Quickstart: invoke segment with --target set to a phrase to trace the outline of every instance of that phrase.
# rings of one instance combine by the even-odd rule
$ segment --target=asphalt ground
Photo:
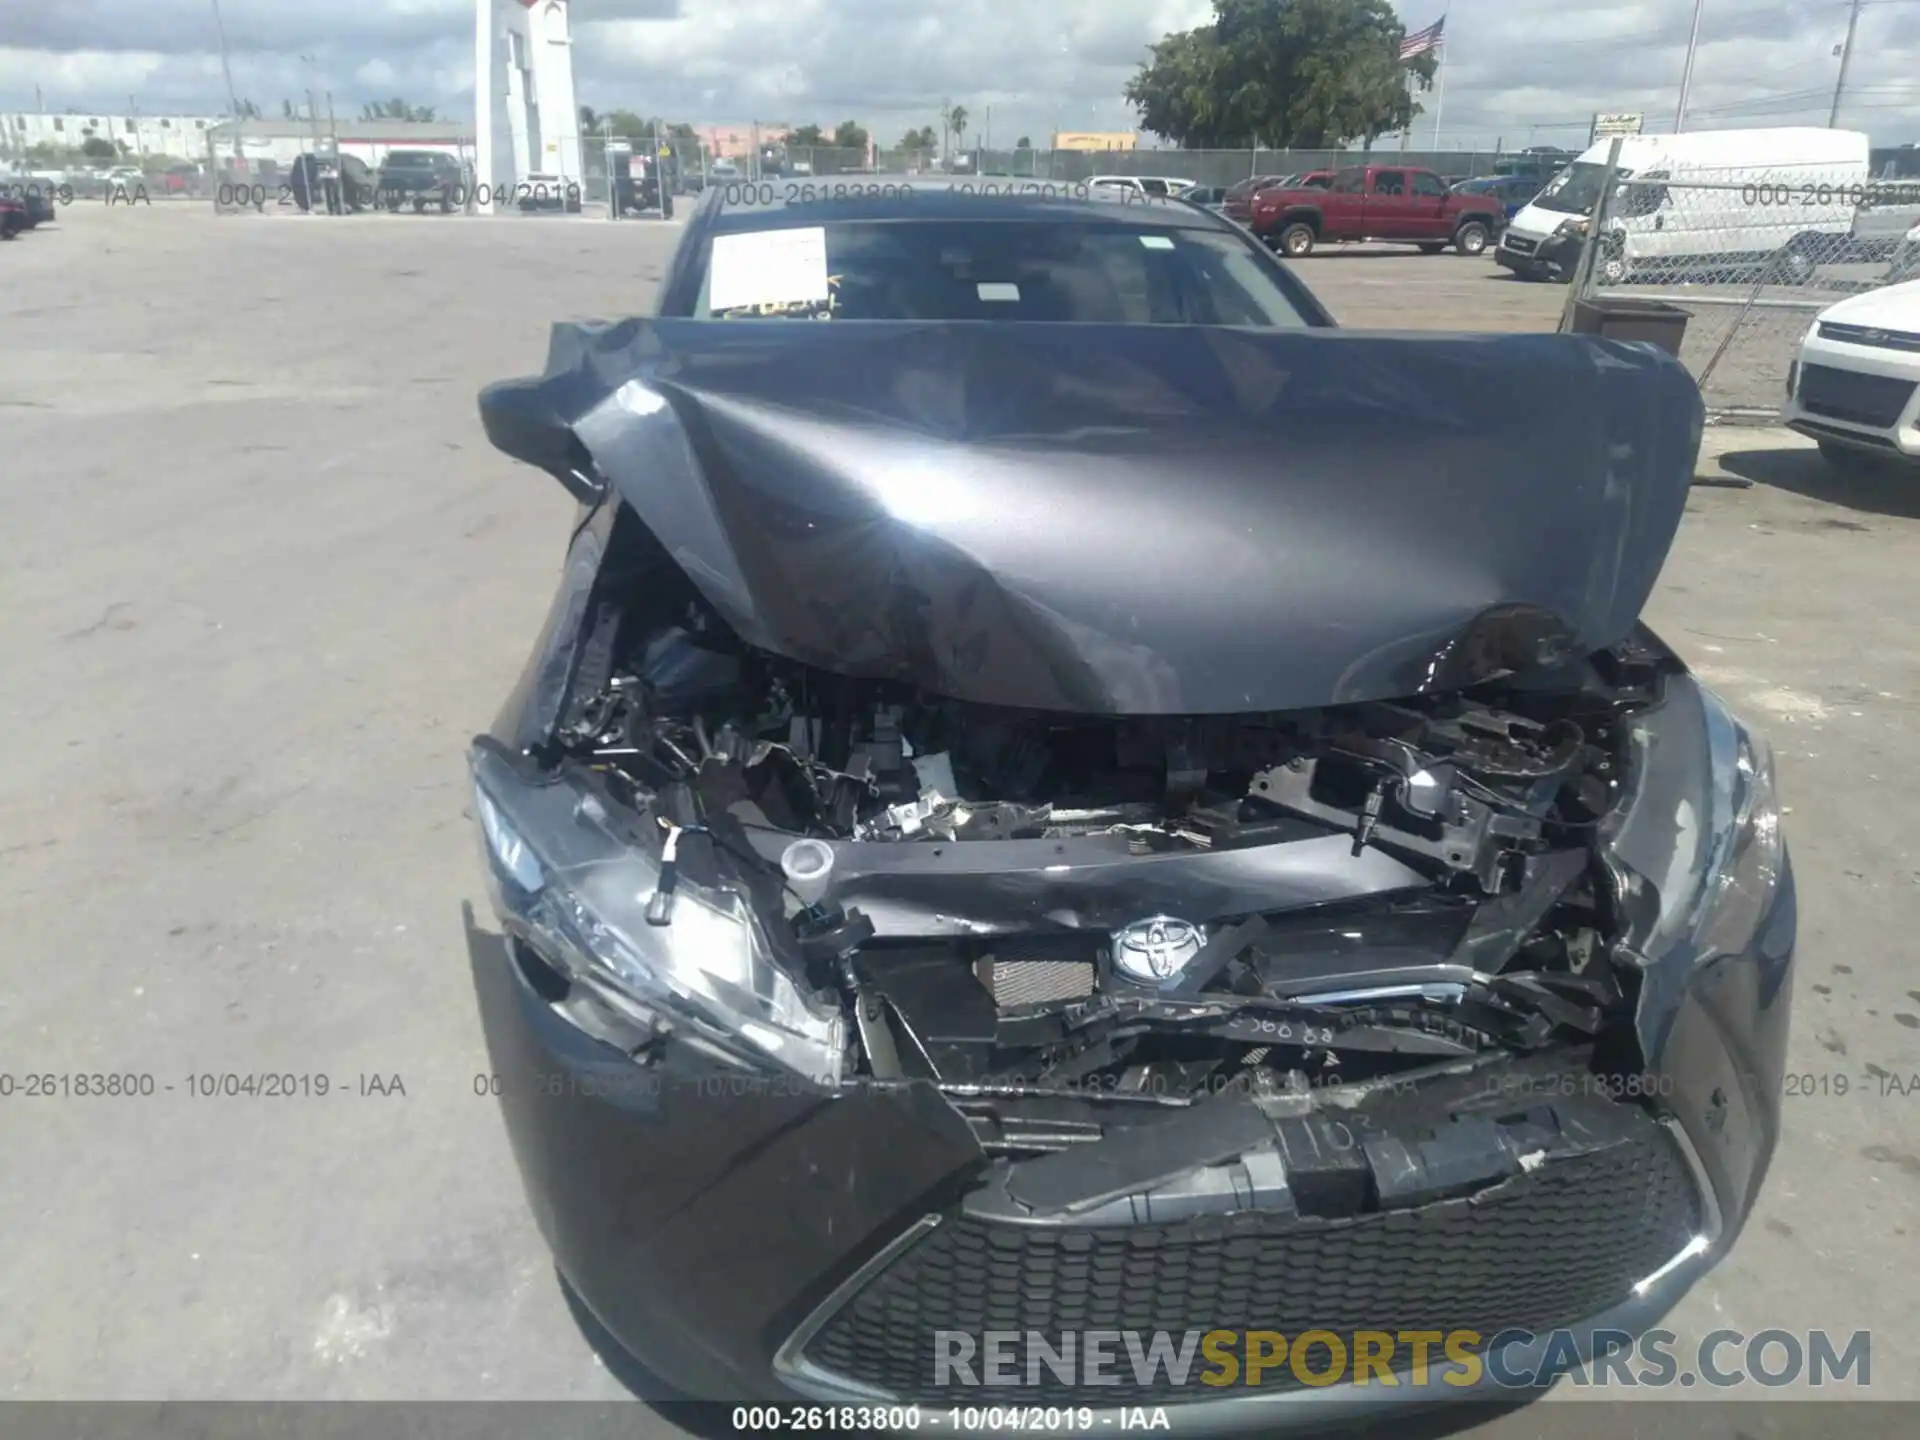
[[[216,217],[200,206],[78,207],[0,251],[0,1023],[0,1071],[16,1080],[0,1114],[0,1396],[16,1399],[616,1399],[628,1393],[581,1338],[529,1217],[495,1105],[460,939],[458,903],[481,896],[462,755],[518,674],[553,589],[572,506],[556,486],[490,450],[477,428],[474,394],[486,381],[539,370],[551,321],[644,311],[679,228],[575,219]],[[1802,903],[1788,1131],[1758,1212],[1732,1254],[1670,1319],[1684,1339],[1719,1328],[1874,1332],[1873,1395],[1919,1399],[1912,1262],[1920,1211],[1920,856],[1915,840],[1920,666],[1911,617],[1920,549],[1920,476],[1840,483],[1806,444],[1778,430],[1711,430],[1702,475],[1752,485],[1698,488],[1650,614],[1658,629],[1774,741]],[[1487,260],[1331,251],[1298,267],[1347,325],[1550,329],[1562,293],[1508,280]],[[329,1079],[327,1096],[208,1098],[191,1077],[265,1073]],[[152,1075],[148,1097],[24,1096],[25,1076]],[[1535,1411],[1491,1431],[1556,1433]],[[671,1433],[672,1421],[641,1408],[634,1433]]]

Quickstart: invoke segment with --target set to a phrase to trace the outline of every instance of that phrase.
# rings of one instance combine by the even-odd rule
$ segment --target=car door
[[[1397,169],[1381,169],[1372,172],[1366,191],[1361,235],[1366,238],[1404,240],[1412,237],[1413,200],[1408,172]]]
[[[1409,172],[1409,193],[1406,207],[1407,237],[1421,239],[1444,239],[1451,228],[1447,211],[1448,189],[1436,175],[1422,171]]]
[[[1368,173],[1363,167],[1352,167],[1338,173],[1326,190],[1320,204],[1324,222],[1322,230],[1324,238],[1341,240],[1359,238],[1366,224],[1365,210]]]

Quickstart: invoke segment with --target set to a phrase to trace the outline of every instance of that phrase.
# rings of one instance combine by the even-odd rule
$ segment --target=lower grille
[[[1800,376],[1800,403],[1807,412],[1866,426],[1886,429],[1897,424],[1916,387],[1913,381],[1895,377],[1871,375],[1815,364],[1805,365]]]
[[[1502,247],[1516,254],[1532,254],[1538,249],[1538,242],[1533,239],[1510,233],[1502,239]]]
[[[979,963],[976,972],[1000,1009],[1086,998],[1095,992],[1098,941],[1078,933],[1063,936],[1014,934],[995,938],[991,950]]]
[[[1347,1220],[1313,1221],[1258,1211],[1165,1224],[1088,1228],[1005,1224],[962,1213],[951,1216],[869,1281],[806,1343],[805,1358],[815,1366],[906,1400],[952,1403],[955,1391],[935,1386],[936,1332],[1036,1331],[1057,1347],[1063,1334],[1099,1330],[1163,1331],[1274,1330],[1291,1337],[1308,1330],[1476,1330],[1486,1339],[1511,1326],[1539,1332],[1599,1315],[1627,1297],[1633,1283],[1664,1265],[1696,1232],[1698,1203],[1690,1173],[1672,1141],[1649,1122],[1634,1138],[1593,1153],[1550,1162],[1469,1199]],[[1120,1382],[1084,1389],[1039,1372],[1043,1383],[1018,1390],[1021,1403],[1175,1403],[1222,1393],[1190,1382],[1206,1367],[1198,1361],[1187,1385],[1140,1384],[1124,1363],[1106,1372]],[[1298,1384],[1290,1372],[1269,1372],[1269,1389]]]

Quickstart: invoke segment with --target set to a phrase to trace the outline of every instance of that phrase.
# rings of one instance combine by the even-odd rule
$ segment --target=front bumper
[[[1539,1329],[1570,1328],[1584,1357],[1605,1333],[1636,1333],[1650,1325],[1733,1243],[1778,1137],[1795,919],[1792,875],[1786,870],[1750,953],[1714,960],[1692,975],[1675,1003],[1653,1071],[1665,1116],[1656,1127],[1639,1108],[1603,1100],[1585,1118],[1620,1128],[1645,1175],[1608,1202],[1647,1224],[1641,1252],[1631,1224],[1608,1231],[1618,1263],[1563,1274],[1565,1302],[1499,1307],[1512,1292],[1551,1290],[1528,1266],[1527,1248],[1481,1222],[1503,1212],[1480,1198],[1396,1213],[1382,1249],[1277,1225],[1272,1187],[1246,1212],[1170,1221],[1018,1224],[1004,1205],[1012,1169],[988,1160],[976,1125],[930,1083],[822,1091],[804,1082],[753,1081],[669,1044],[647,1068],[557,1006],[553,977],[521,944],[467,925],[474,980],[509,1133],[535,1215],[560,1270],[604,1327],[645,1365],[693,1397],[741,1401],[806,1398],[873,1403],[886,1365],[861,1348],[886,1345],[890,1327],[924,1325],[929,1297],[960,1295],[939,1317],[1015,1329],[1036,1318],[1064,1331],[1104,1323],[1122,1298],[1159,1307],[1118,1317],[1126,1329],[1165,1329],[1340,1324],[1387,1330],[1490,1320],[1488,1336],[1503,1328],[1502,1313]],[[1181,1431],[1314,1427],[1440,1401],[1520,1398],[1497,1378],[1534,1370],[1546,1338],[1495,1346],[1476,1384],[1428,1384],[1273,1388],[1190,1399],[1198,1387],[1126,1399],[1077,1392],[1072,1404],[1165,1404]],[[1521,1241],[1533,1205],[1558,1224],[1600,1227],[1608,1212],[1581,1208],[1581,1194],[1621,1183],[1610,1164],[1583,1175],[1553,1159],[1523,1178],[1565,1182],[1515,1190],[1512,1222]],[[1453,1313],[1379,1313],[1377,1306],[1415,1306],[1423,1289],[1405,1274],[1447,1280]],[[941,1404],[1062,1403],[1028,1391],[968,1389],[947,1394]],[[1561,1103],[1562,1124],[1580,1119],[1581,1104]],[[1684,1206],[1676,1210],[1671,1178],[1685,1178]]]
[[[1783,418],[1788,427],[1807,435],[1890,456],[1920,459],[1920,350],[1896,348],[1888,344],[1864,344],[1831,338],[1816,332],[1804,339],[1795,366]]]
[[[1581,248],[1579,238],[1557,234],[1539,237],[1517,233],[1510,227],[1503,231],[1494,255],[1496,262],[1510,271],[1525,278],[1568,278],[1580,258]]]

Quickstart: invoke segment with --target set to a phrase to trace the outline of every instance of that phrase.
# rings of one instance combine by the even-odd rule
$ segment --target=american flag
[[[1445,15],[1441,19],[1421,30],[1407,34],[1401,43],[1399,54],[1400,60],[1405,61],[1442,48]]]

